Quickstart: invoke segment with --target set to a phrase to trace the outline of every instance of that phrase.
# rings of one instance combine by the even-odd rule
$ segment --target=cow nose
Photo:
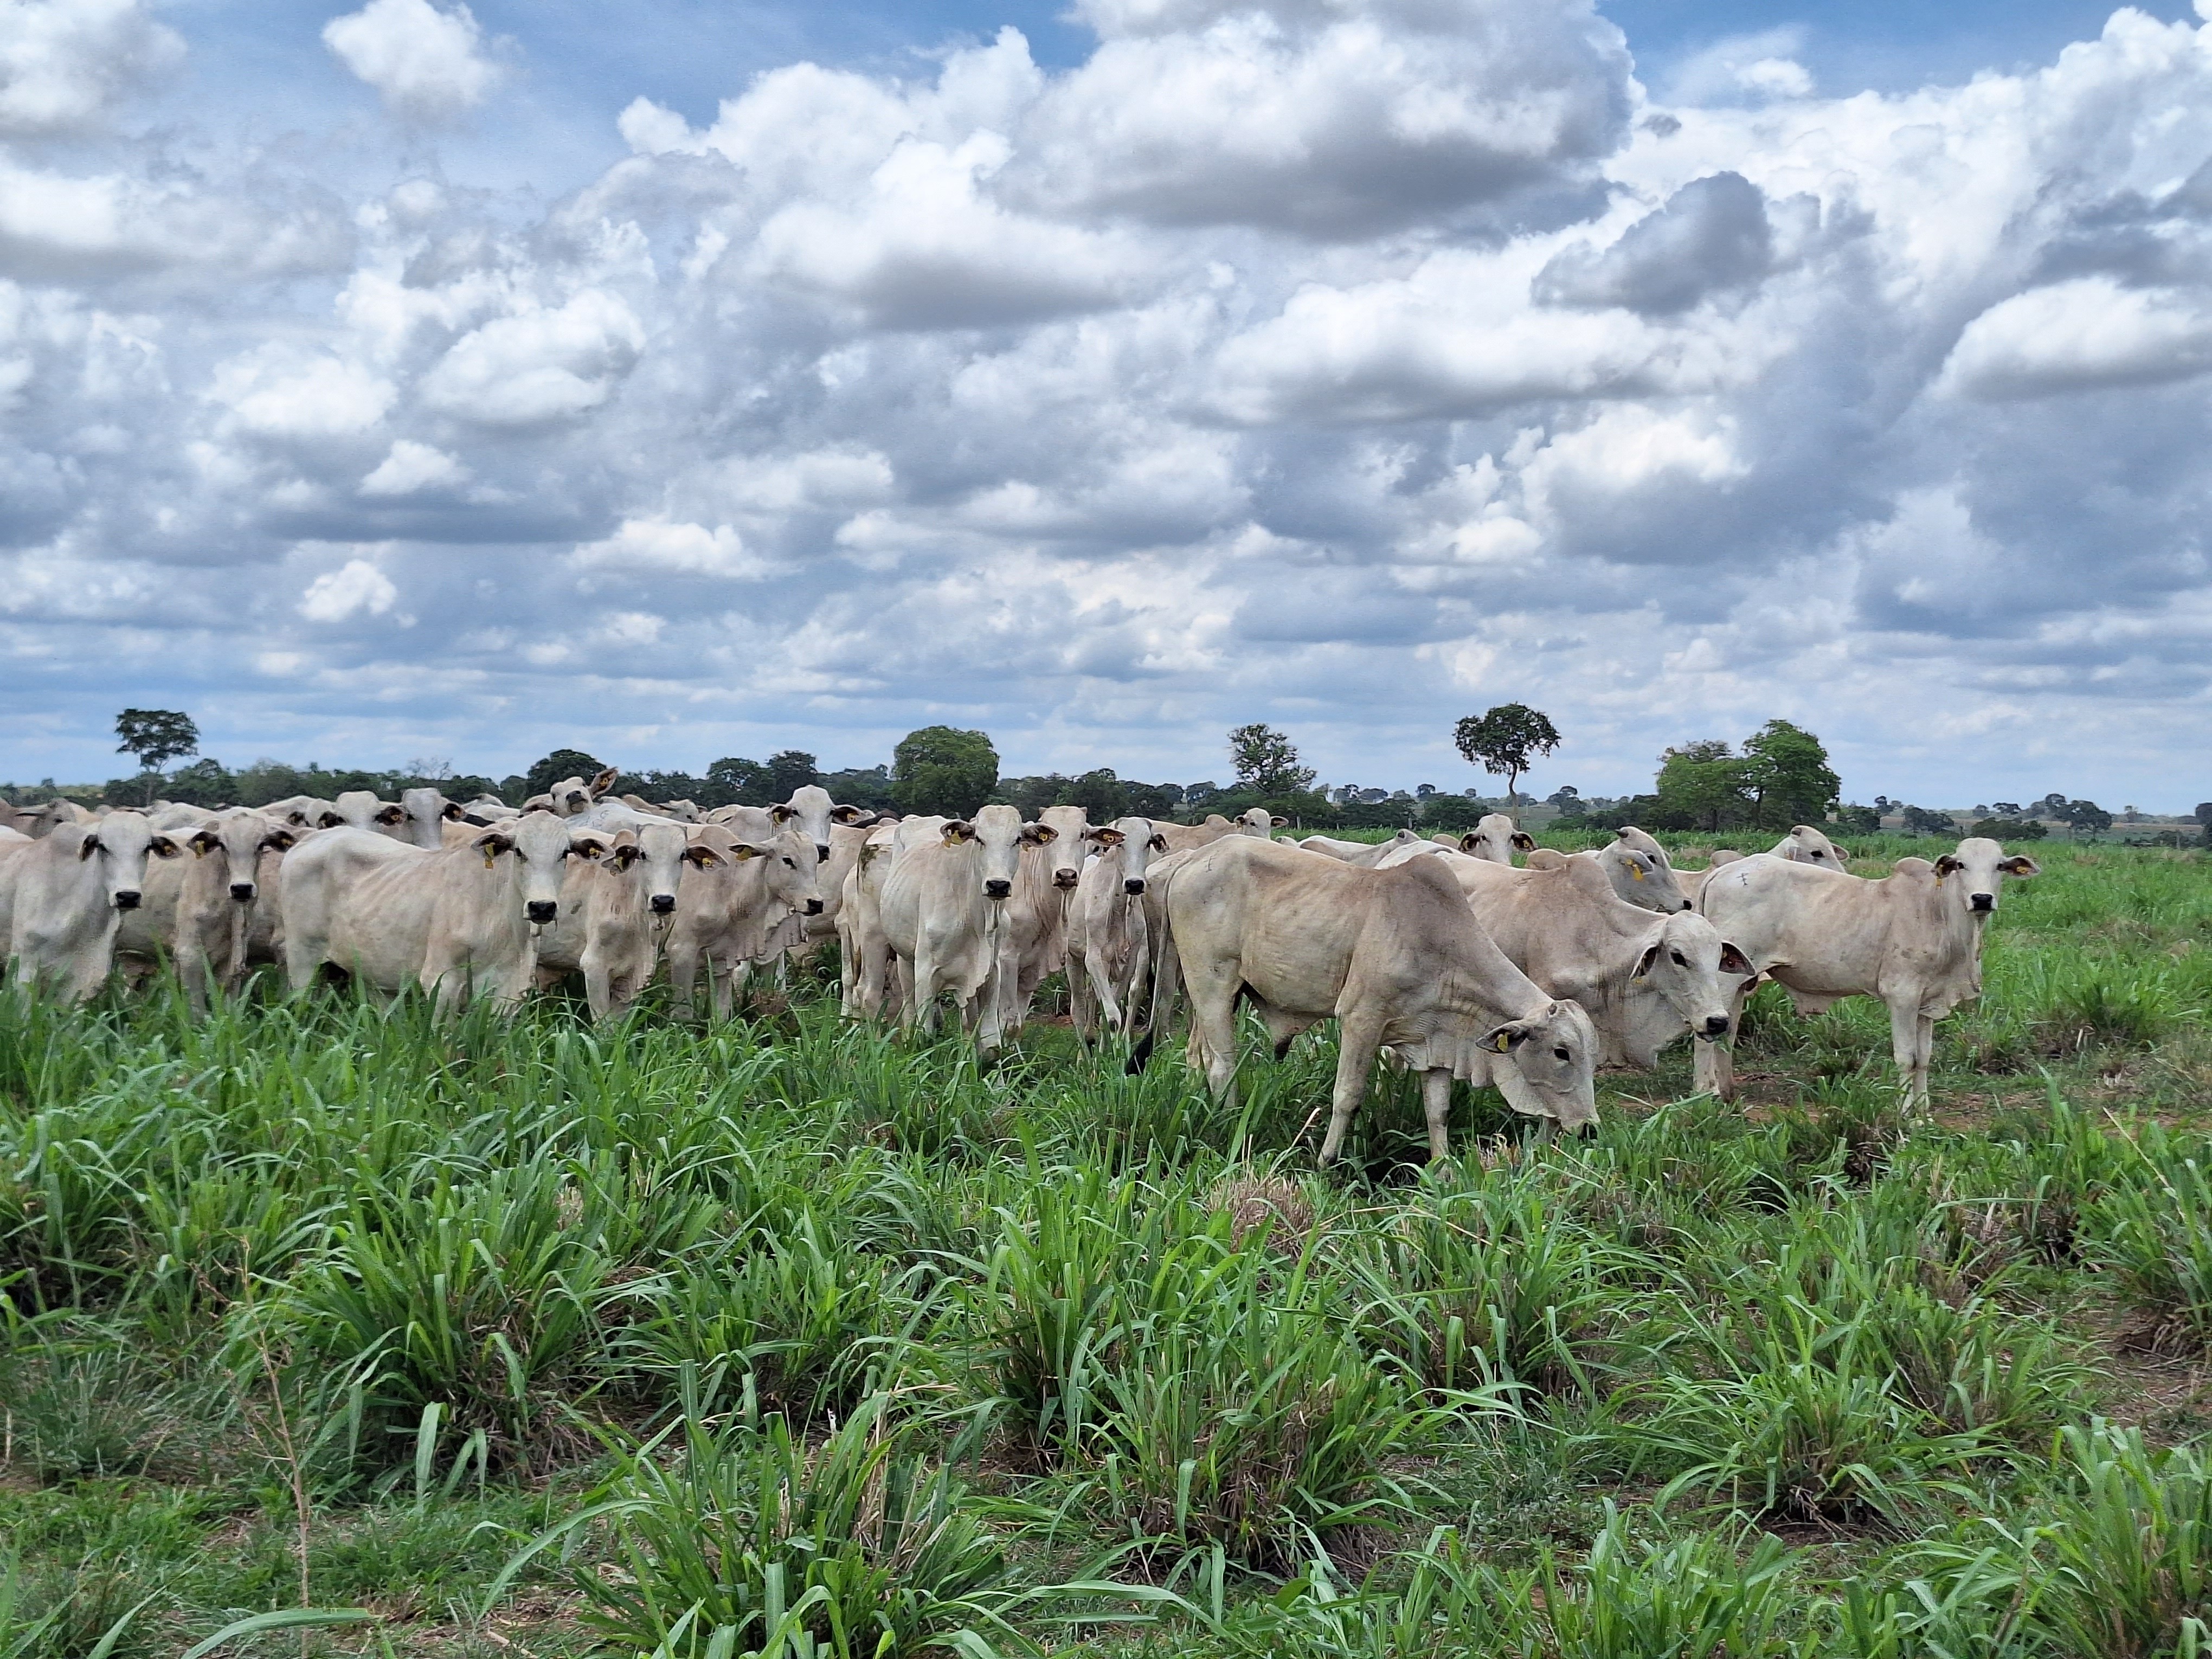
[[[1971,896],[1971,907],[1973,911],[1984,913],[1993,911],[1995,907],[1995,896],[1989,893],[1975,893]]]
[[[1125,878],[1124,886],[1125,893],[1132,896],[1141,895],[1146,890],[1146,881],[1140,878]]]
[[[237,882],[230,884],[229,892],[233,900],[241,902],[252,902],[256,897],[256,884],[250,882]]]
[[[1712,1014],[1706,1018],[1704,1024],[1705,1033],[1711,1036],[1724,1035],[1729,1028],[1729,1018],[1724,1014]]]
[[[1684,911],[1691,910],[1693,907],[1692,902],[1686,897],[1680,904],[1680,908]]]
[[[816,843],[818,862],[827,862],[830,857],[832,849],[828,844]]]
[[[823,911],[824,901],[818,896],[807,900],[805,912],[808,915],[818,915]]]
[[[1073,890],[1079,884],[1079,872],[1063,868],[1055,872],[1054,879],[1055,887],[1065,890]]]
[[[984,891],[987,898],[994,900],[1002,900],[1009,896],[1011,892],[1011,881],[1006,879],[993,878],[985,880]]]
[[[544,924],[552,922],[557,915],[557,902],[547,900],[529,901],[526,907],[527,917],[532,923]]]
[[[673,911],[676,902],[675,895],[668,893],[656,893],[651,896],[650,906],[653,912],[659,915],[667,915]]]
[[[116,892],[113,896],[114,908],[119,910],[128,910],[138,908],[141,902],[141,893],[135,890],[123,890]]]

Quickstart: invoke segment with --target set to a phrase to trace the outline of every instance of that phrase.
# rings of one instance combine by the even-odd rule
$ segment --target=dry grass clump
[[[1296,1255],[1303,1251],[1314,1232],[1318,1217],[1311,1200],[1299,1184],[1277,1173],[1231,1175],[1218,1182],[1204,1198],[1207,1210],[1229,1216],[1233,1242],[1240,1248],[1255,1228],[1268,1226],[1267,1244],[1273,1251]]]

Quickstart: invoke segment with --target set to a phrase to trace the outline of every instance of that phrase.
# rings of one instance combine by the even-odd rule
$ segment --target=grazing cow
[[[283,854],[299,839],[291,829],[251,808],[231,808],[220,812],[203,812],[199,823],[170,825],[192,857],[149,864],[140,907],[125,913],[113,945],[117,956],[151,966],[159,950],[168,950],[195,1016],[206,1013],[210,981],[234,993],[246,971],[262,892],[261,865],[265,853]]]
[[[143,813],[125,810],[110,812],[95,824],[64,823],[27,845],[13,847],[0,859],[0,921],[8,927],[9,976],[34,988],[48,979],[58,981],[65,1000],[80,1003],[99,992],[112,966],[114,941],[123,915],[142,902],[149,856],[174,860],[182,850],[173,838],[154,830]]]
[[[2002,877],[2034,877],[2040,867],[2025,854],[2008,857],[1996,840],[1972,836],[1932,863],[1913,856],[1898,860],[1888,877],[1869,879],[1765,854],[1734,862],[1709,877],[1700,903],[1705,916],[1741,947],[1757,969],[1789,988],[1801,1013],[1818,1013],[1844,996],[1881,997],[1890,1012],[1893,1053],[1907,1109],[1925,1104],[1935,1022],[1981,990],[1980,958],[1984,927],[1996,910]],[[1717,1044],[1699,1054],[1699,1085],[1725,1099],[1733,1091],[1731,1055]]]
[[[884,936],[897,961],[903,1024],[936,1029],[939,996],[949,992],[962,1011],[963,1022],[987,1051],[1000,1045],[1008,994],[1002,978],[1018,963],[1007,942],[1008,913],[1025,846],[1052,843],[1058,833],[1045,824],[1024,824],[1012,805],[988,805],[971,820],[948,820],[931,839],[908,838],[908,822],[900,828],[901,844],[882,887],[878,905]]]
[[[572,777],[556,783],[544,793],[532,797],[524,804],[523,811],[545,810],[562,817],[572,817],[585,812],[611,790],[618,775],[617,769],[607,768],[587,782],[580,777]]]
[[[1072,1022],[1079,1037],[1088,1042],[1100,1026],[1124,1029],[1139,992],[1149,958],[1149,936],[1143,899],[1147,889],[1147,871],[1153,854],[1166,853],[1167,843],[1147,818],[1132,816],[1080,833],[1097,854],[1083,866],[1066,924],[1066,951]]]
[[[1204,1065],[1210,1087],[1233,1109],[1237,996],[1250,995],[1282,1053],[1298,1031],[1327,1017],[1339,1019],[1340,1052],[1329,1128],[1319,1157],[1324,1164],[1334,1159],[1382,1046],[1422,1074],[1431,1159],[1444,1157],[1450,1084],[1455,1077],[1495,1084],[1516,1111],[1543,1119],[1547,1133],[1595,1121],[1593,1082],[1597,1039],[1587,1014],[1572,1002],[1553,1000],[1508,960],[1476,923],[1450,872],[1432,858],[1411,858],[1395,868],[1369,872],[1276,844],[1225,840],[1191,856],[1166,879],[1167,936],[1157,945],[1152,1027],[1132,1063],[1140,1064],[1167,1017],[1178,972],[1188,979],[1192,1007],[1191,1063]]]
[[[1465,896],[1476,921],[1511,962],[1553,997],[1573,1000],[1589,1015],[1599,1036],[1599,1065],[1650,1068],[1663,1047],[1686,1034],[1709,1042],[1729,1031],[1736,990],[1757,977],[1748,958],[1693,911],[1656,914],[1621,901],[1594,860],[1567,860],[1550,868],[1518,870],[1470,857],[1446,855],[1443,861]]]
[[[788,917],[818,914],[823,906],[817,878],[817,859],[813,843],[797,831],[770,831],[757,840],[744,840],[723,825],[683,826],[693,871],[678,893],[666,945],[672,998],[679,1015],[696,1016],[696,978],[702,964],[708,969],[715,1018],[728,1018],[737,989],[750,975],[754,963],[777,959],[784,947],[783,926]]]
[[[1515,852],[1531,853],[1537,848],[1534,836],[1516,828],[1510,816],[1501,813],[1484,815],[1474,830],[1460,836],[1455,844],[1460,851],[1470,856],[1510,867]]]
[[[538,931],[556,921],[570,843],[567,822],[541,811],[483,831],[465,844],[432,851],[347,826],[305,838],[284,860],[280,883],[287,975],[295,994],[308,989],[325,964],[334,964],[388,997],[412,981],[432,992],[441,1015],[476,995],[511,1007],[533,984]]]
[[[629,1006],[652,978],[657,963],[659,931],[672,926],[687,864],[713,866],[721,855],[703,846],[695,849],[680,823],[643,818],[610,835],[569,823],[573,856],[566,866],[558,915],[539,937],[536,969],[540,988],[550,986],[573,970],[582,973],[590,1016],[596,1022]]]

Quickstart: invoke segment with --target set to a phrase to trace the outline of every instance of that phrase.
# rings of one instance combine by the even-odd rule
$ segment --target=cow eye
[[[1672,959],[1676,965],[1687,966],[1686,962],[1681,954],[1678,951],[1670,952]]]
[[[1562,1061],[1571,1060],[1570,1051],[1564,1047],[1555,1048],[1554,1053],[1555,1058]]]
[[[796,868],[795,860],[787,855],[782,860],[787,867]]]

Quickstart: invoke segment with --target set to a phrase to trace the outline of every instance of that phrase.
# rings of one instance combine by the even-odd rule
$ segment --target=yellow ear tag
[[[494,869],[496,854],[494,847],[488,845],[483,848],[483,866],[488,870]]]
[[[1510,1037],[1504,1034],[1500,1034],[1492,1039],[1491,1046],[1494,1050],[1502,1054],[1509,1051],[1510,1044]]]
[[[1643,870],[1638,866],[1631,866],[1632,876],[1635,881],[1641,882],[1645,878]]]

